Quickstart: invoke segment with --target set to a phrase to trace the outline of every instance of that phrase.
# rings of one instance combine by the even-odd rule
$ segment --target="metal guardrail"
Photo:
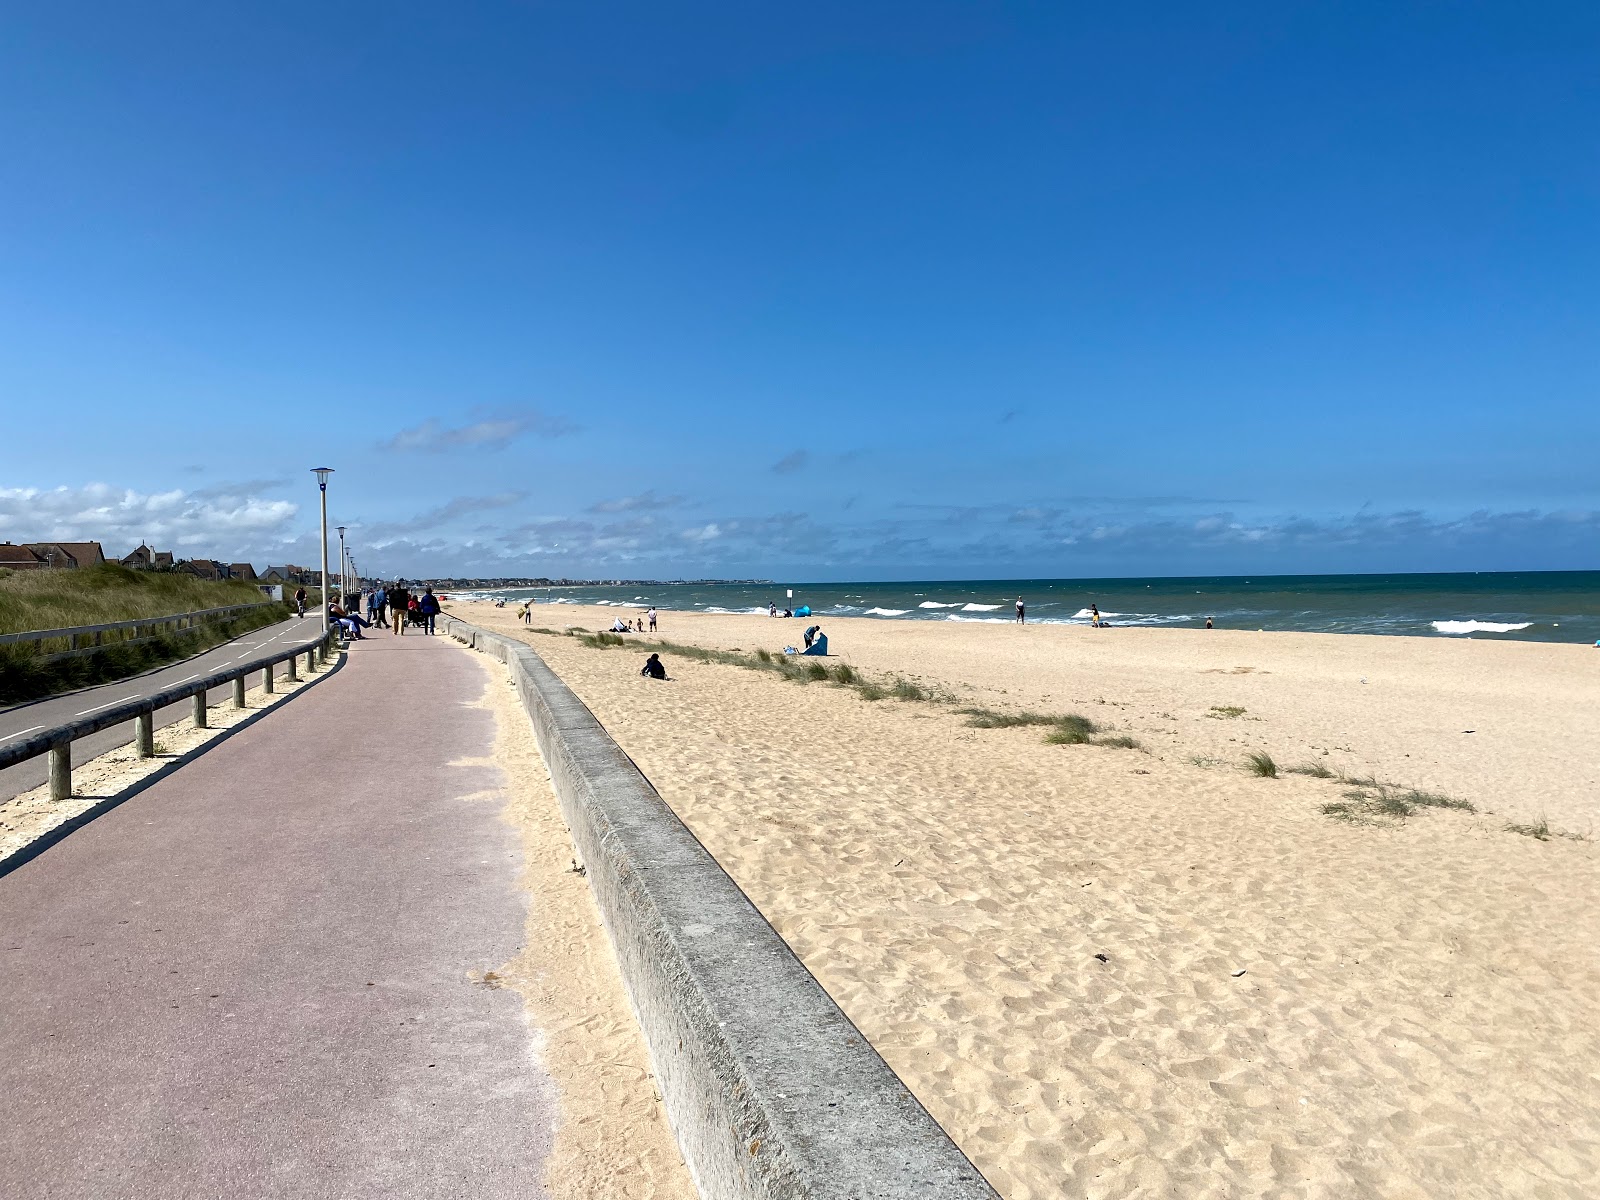
[[[63,800],[71,796],[72,742],[112,726],[134,721],[138,757],[154,757],[154,712],[192,697],[192,718],[196,728],[207,727],[207,692],[231,681],[233,708],[245,708],[245,678],[253,672],[263,671],[264,691],[273,692],[273,667],[280,662],[288,662],[287,679],[298,679],[296,661],[304,653],[307,674],[315,673],[318,661],[325,662],[336,642],[337,629],[332,627],[316,639],[290,649],[281,649],[219,672],[170,687],[158,693],[117,702],[90,715],[37,733],[0,748],[0,770],[48,753],[51,800]]]
[[[0,635],[0,645],[14,644],[62,639],[69,641],[68,653],[80,650],[78,640],[83,637],[94,637],[94,647],[102,646],[105,633],[132,629],[136,640],[139,629],[170,624],[191,627],[210,621],[225,619],[230,615],[269,607],[280,606],[281,602],[267,601],[191,612],[133,619],[102,624],[49,630],[27,631]]]

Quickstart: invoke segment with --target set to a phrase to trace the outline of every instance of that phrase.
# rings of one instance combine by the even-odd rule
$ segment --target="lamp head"
[[[337,526],[337,531],[342,538],[347,528],[343,526]]]
[[[319,487],[325,490],[327,481],[327,476],[335,469],[324,467],[310,469],[317,476]]]

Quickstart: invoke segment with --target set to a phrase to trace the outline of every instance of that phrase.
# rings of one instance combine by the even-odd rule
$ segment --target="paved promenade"
[[[513,832],[498,820],[500,772],[490,765],[450,765],[492,753],[493,716],[469,706],[489,680],[479,660],[434,637],[369,635],[339,672],[0,880],[0,1194],[11,1200],[86,1197],[538,1197],[553,1123],[553,1089],[534,1061],[520,996],[472,981],[510,959],[521,943],[525,910],[515,885],[522,857]]]

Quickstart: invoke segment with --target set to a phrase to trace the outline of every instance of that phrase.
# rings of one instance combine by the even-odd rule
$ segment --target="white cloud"
[[[177,552],[181,556],[228,557],[281,544],[288,536],[299,506],[289,501],[268,499],[254,492],[258,484],[212,486],[197,492],[179,489],[150,493],[95,483],[78,487],[0,489],[0,536],[15,542],[51,540],[93,540],[101,542],[108,557],[120,557],[142,541]]]
[[[436,418],[429,418],[416,427],[400,431],[380,445],[381,449],[399,452],[441,453],[452,450],[468,449],[501,450],[522,435],[530,433],[545,437],[556,437],[576,432],[578,427],[565,419],[530,411],[488,417],[470,424],[452,428],[446,427]]]

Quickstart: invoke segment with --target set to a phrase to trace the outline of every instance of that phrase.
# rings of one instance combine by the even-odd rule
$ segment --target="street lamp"
[[[345,557],[345,543],[344,538],[346,527],[340,525],[337,530],[339,537],[340,590],[338,596],[338,602],[342,608],[345,601],[345,597],[349,590],[347,565]]]
[[[321,580],[322,602],[322,627],[325,633],[329,624],[328,601],[328,540],[326,491],[328,475],[334,472],[332,468],[321,467],[312,469],[318,480],[321,504]]]

